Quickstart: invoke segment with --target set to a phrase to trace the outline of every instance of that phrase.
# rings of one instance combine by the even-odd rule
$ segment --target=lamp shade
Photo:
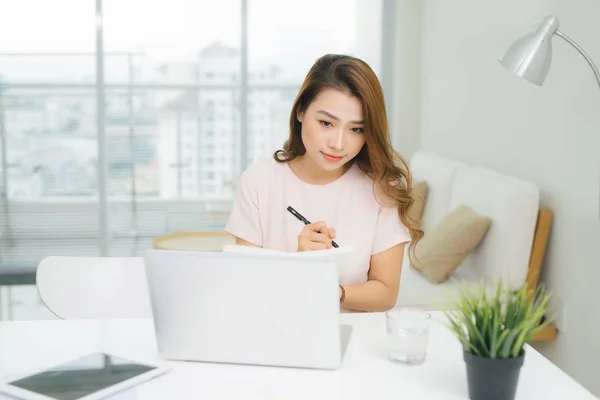
[[[542,85],[548,73],[552,59],[552,47],[551,42],[554,34],[558,28],[559,23],[557,18],[552,16],[548,16],[541,22],[536,30],[522,37],[513,43],[508,49],[503,57],[499,60],[500,64],[516,75],[538,85]]]

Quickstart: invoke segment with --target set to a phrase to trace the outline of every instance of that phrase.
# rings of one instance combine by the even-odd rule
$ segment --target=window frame
[[[248,52],[248,5],[250,0],[240,0],[241,9],[240,18],[241,27],[240,48],[240,81],[229,84],[161,84],[139,83],[105,83],[104,59],[111,54],[104,51],[102,0],[96,0],[96,42],[94,54],[96,69],[95,83],[86,84],[62,82],[20,83],[0,82],[0,151],[1,165],[0,212],[3,222],[0,233],[0,240],[6,241],[10,245],[15,239],[11,233],[11,209],[21,203],[30,208],[32,202],[12,199],[8,196],[9,181],[8,176],[10,167],[7,163],[7,137],[4,120],[3,89],[32,89],[51,90],[62,89],[85,90],[96,89],[96,119],[98,162],[97,174],[98,184],[98,196],[83,200],[98,204],[98,256],[108,256],[110,252],[110,243],[114,238],[110,223],[110,204],[115,201],[108,194],[108,167],[105,100],[107,92],[111,90],[127,89],[132,93],[137,89],[153,89],[158,90],[181,89],[201,91],[208,90],[226,90],[239,91],[240,100],[239,105],[238,168],[237,172],[241,173],[248,165],[249,109],[248,105],[249,93],[255,90],[299,90],[299,85],[280,85],[249,83]],[[388,116],[395,105],[392,96],[394,52],[394,41],[393,27],[396,7],[394,0],[382,0],[381,80],[386,100]],[[131,71],[133,54],[121,53],[121,56],[127,56]],[[159,199],[155,201],[171,203],[178,200],[166,200]],[[181,188],[181,168],[177,168]],[[133,235],[140,233],[132,226]],[[190,200],[181,199],[184,203]]]

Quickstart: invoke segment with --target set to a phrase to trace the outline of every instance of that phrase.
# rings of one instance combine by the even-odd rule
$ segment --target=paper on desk
[[[227,245],[223,247],[223,252],[230,252],[252,254],[263,254],[267,256],[271,254],[279,256],[284,256],[306,258],[312,258],[331,257],[335,260],[338,270],[338,274],[341,278],[350,272],[351,267],[355,261],[353,255],[354,250],[351,246],[346,246],[322,250],[295,252],[287,252],[241,245]]]

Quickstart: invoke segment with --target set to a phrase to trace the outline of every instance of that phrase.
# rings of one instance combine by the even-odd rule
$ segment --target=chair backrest
[[[227,232],[223,231],[198,231],[194,232],[176,232],[157,237],[154,241],[153,246],[154,249],[169,250],[204,251],[222,251],[224,246],[235,244],[235,237]]]
[[[39,296],[46,306],[57,316],[64,319],[140,318],[148,318],[152,316],[144,265],[143,258],[139,257],[74,257],[52,256],[42,260],[38,266],[36,280]]]
[[[481,214],[490,217],[492,221],[490,228],[480,245],[473,250],[453,274],[455,278],[478,282],[481,278],[488,279],[502,278],[511,287],[516,289],[525,283],[528,273],[539,210],[539,188],[532,183],[476,165],[470,165],[430,153],[416,152],[411,161],[412,172],[415,181],[426,181],[429,187],[422,218],[422,224],[425,234],[433,230],[444,216],[459,206],[465,204]]]

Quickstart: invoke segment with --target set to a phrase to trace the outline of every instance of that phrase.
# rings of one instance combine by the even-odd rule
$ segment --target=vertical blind
[[[269,156],[287,138],[289,112],[300,85],[311,64],[322,54],[335,52],[361,56],[379,74],[381,67],[382,0],[305,0],[294,6],[278,0],[222,0],[216,3],[175,0],[163,1],[21,0],[4,7],[0,16],[0,73],[0,263],[35,262],[48,255],[85,255],[132,256],[141,254],[157,236],[176,231],[222,230],[227,218],[239,173],[252,161]]]

